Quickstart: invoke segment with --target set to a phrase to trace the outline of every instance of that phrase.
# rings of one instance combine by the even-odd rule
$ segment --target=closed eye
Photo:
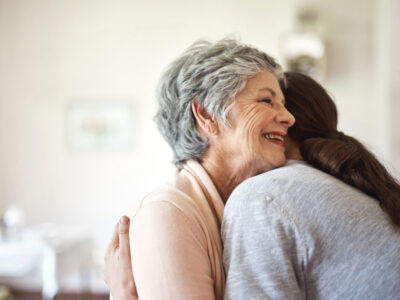
[[[272,105],[272,100],[267,98],[260,101],[266,103],[268,103],[266,104]]]

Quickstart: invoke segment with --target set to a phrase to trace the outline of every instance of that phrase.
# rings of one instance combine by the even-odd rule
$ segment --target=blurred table
[[[17,279],[32,275],[40,276],[42,284],[42,295],[44,299],[54,299],[59,289],[59,281],[70,271],[78,271],[81,284],[81,289],[88,289],[92,257],[92,251],[93,247],[90,239],[86,236],[81,234],[75,230],[60,229],[52,225],[47,225],[41,227],[31,228],[22,230],[13,236],[2,237],[0,241],[0,278]]]

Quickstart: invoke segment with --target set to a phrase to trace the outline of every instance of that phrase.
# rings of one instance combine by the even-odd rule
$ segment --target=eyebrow
[[[276,96],[276,95],[275,91],[270,88],[266,88],[268,87],[259,89],[259,91],[268,91],[273,95],[271,96]]]

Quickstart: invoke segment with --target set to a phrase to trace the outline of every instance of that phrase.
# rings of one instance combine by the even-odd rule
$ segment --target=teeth
[[[264,137],[268,139],[273,139],[278,140],[284,142],[284,138],[282,136],[274,134],[265,134]]]

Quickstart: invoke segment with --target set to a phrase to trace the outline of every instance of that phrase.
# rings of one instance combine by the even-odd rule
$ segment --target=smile
[[[284,143],[285,135],[280,133],[268,133],[263,135],[263,137],[267,139],[271,142],[280,146],[284,147]]]

